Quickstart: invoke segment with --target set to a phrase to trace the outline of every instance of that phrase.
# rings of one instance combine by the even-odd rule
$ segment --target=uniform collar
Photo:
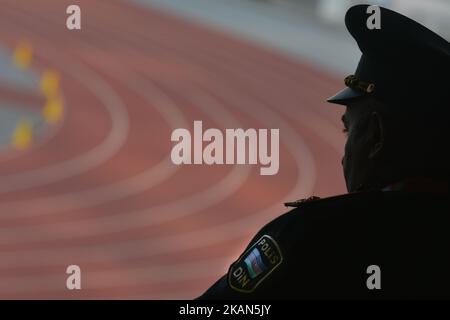
[[[414,177],[404,179],[395,183],[390,184],[386,186],[381,189],[383,191],[396,191],[417,192],[421,192],[443,194],[448,194],[448,180],[442,179],[438,179],[427,177]]]

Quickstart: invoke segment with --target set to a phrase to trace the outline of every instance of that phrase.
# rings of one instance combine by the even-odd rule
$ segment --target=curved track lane
[[[0,14],[0,42],[12,48],[21,39],[28,39],[35,49],[34,69],[55,68],[60,72],[66,110],[64,121],[53,135],[22,154],[0,156],[0,298],[191,298],[199,294],[223,273],[258,229],[285,210],[281,202],[315,194],[321,196],[339,193],[344,190],[339,166],[343,141],[338,120],[340,111],[326,106],[322,101],[340,86],[335,79],[302,64],[257,46],[156,11],[147,10],[116,0],[80,1],[84,18],[82,32],[67,32],[62,18],[69,1],[43,0],[34,8],[25,0],[4,0]],[[274,176],[259,176],[259,166],[175,166],[170,163],[170,135],[173,128],[191,127],[194,120],[203,120],[204,127],[229,128],[280,128],[280,172]],[[65,290],[65,269],[70,263],[81,266],[83,290],[76,292]]]

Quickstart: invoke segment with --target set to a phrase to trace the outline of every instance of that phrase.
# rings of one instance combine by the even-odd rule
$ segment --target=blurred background
[[[343,20],[347,8],[361,1],[342,0],[36,0],[0,0],[0,299],[84,298],[123,299],[190,299],[199,295],[224,273],[262,226],[286,211],[282,203],[314,195],[322,197],[346,193],[340,163],[345,138],[339,121],[344,109],[323,102],[343,86],[343,77],[354,72],[360,54],[356,45],[346,31]],[[203,120],[203,128],[280,128],[280,171],[274,176],[259,176],[259,166],[204,165],[174,166],[170,159],[172,129],[192,127],[194,120]],[[448,39],[450,35],[450,0],[386,0],[367,2],[388,7],[412,17]],[[66,9],[71,3],[81,6],[82,30],[66,29]],[[74,264],[81,268],[82,290],[69,291],[66,287],[66,267]]]

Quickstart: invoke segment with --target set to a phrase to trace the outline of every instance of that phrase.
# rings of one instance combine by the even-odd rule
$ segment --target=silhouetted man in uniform
[[[369,29],[367,25],[368,13],[366,4],[350,8],[345,19],[347,28],[358,44],[362,55],[355,74],[345,78],[346,88],[327,101],[347,107],[342,119],[344,130],[348,135],[342,162],[348,194],[322,199],[313,198],[286,204],[295,208],[264,226],[224,276],[202,295],[200,299],[379,298],[450,298],[450,218],[448,202],[448,111],[450,104],[450,44],[438,35],[410,19],[387,9],[381,8],[381,29]]]

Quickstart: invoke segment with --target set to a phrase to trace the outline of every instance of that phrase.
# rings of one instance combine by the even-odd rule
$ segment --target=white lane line
[[[17,252],[2,254],[3,258],[0,264],[4,263],[22,265],[27,261],[34,265],[38,262],[43,265],[48,265],[48,260],[60,259],[67,255],[76,256],[83,256],[83,261],[104,261],[103,252],[121,252],[121,258],[146,257],[164,253],[174,253],[199,247],[205,244],[217,244],[249,234],[248,226],[262,226],[268,219],[276,217],[278,212],[283,208],[281,204],[276,204],[258,212],[250,214],[236,220],[181,234],[145,240],[135,239],[83,246],[65,247],[63,252],[57,251],[53,248],[39,248],[19,250],[25,254],[17,257]],[[309,196],[314,187],[315,179],[315,167],[313,155],[299,134],[276,113],[268,107],[245,96],[237,95],[232,88],[227,88],[226,84],[215,85],[214,92],[221,95],[224,100],[232,100],[232,105],[238,108],[243,105],[247,106],[243,110],[251,116],[256,116],[262,124],[268,119],[277,124],[286,140],[286,145],[293,155],[296,161],[297,169],[300,175],[293,189],[284,199],[289,200]],[[197,211],[190,212],[189,207],[182,207],[174,214],[178,218],[182,216],[189,216]],[[156,214],[152,208],[146,212],[150,219],[166,220],[162,214]],[[123,217],[129,214],[123,213]]]
[[[205,243],[214,244],[240,237],[248,233],[248,225],[254,225],[273,216],[273,212],[278,211],[281,206],[277,204],[259,212],[234,221],[210,227],[202,232],[198,231],[152,240],[143,244],[141,240],[138,246],[135,241],[103,245],[103,251],[109,248],[121,253],[121,258],[126,259],[132,256],[141,255],[143,250],[152,253],[143,255],[147,257],[163,253],[174,253],[189,249],[195,249]],[[294,198],[303,192],[307,194],[313,189],[314,179],[310,181],[313,165],[313,158],[304,158],[308,150],[302,143],[301,137],[296,137],[296,132],[289,132],[293,130],[275,113],[265,106],[255,103],[248,99],[244,99],[244,103],[249,107],[249,113],[259,110],[261,119],[265,119],[269,116],[274,117],[276,122],[281,124],[280,130],[287,130],[290,134],[291,139],[289,145],[296,155],[297,165],[306,180],[298,179],[295,187],[287,197]],[[186,273],[182,271],[186,263],[177,264],[174,271],[166,266],[152,266],[152,272],[156,273],[159,279],[170,282],[172,277],[176,277],[176,281],[193,279],[198,276],[198,270],[205,276],[204,270],[214,270],[211,275],[217,275],[219,269],[222,270],[228,261],[223,261],[215,268],[211,268],[211,260],[196,265],[194,269],[186,269]],[[45,266],[52,258],[48,256],[55,250],[39,250],[26,255],[28,259],[32,259],[34,266],[37,258],[46,255]],[[91,246],[87,251],[76,248],[77,253],[73,252],[73,248],[66,248],[64,252],[72,257],[79,254],[85,258],[86,253],[94,251]],[[234,95],[230,90],[220,92],[224,99]],[[55,282],[48,281],[49,290],[55,289]],[[39,282],[36,286],[36,293],[44,291]],[[241,103],[242,97],[236,96],[234,102]],[[90,255],[90,261],[98,259],[98,255]],[[312,166],[302,166],[303,161]],[[29,292],[29,288],[23,288],[24,292]],[[98,288],[104,288],[100,283]],[[83,259],[83,264],[88,260]],[[180,276],[175,275],[180,271]],[[161,280],[155,281],[161,284]]]
[[[281,205],[275,205],[270,208],[250,217],[237,221],[233,223],[228,223],[224,225],[210,229],[203,233],[201,241],[199,241],[199,236],[197,232],[187,234],[191,237],[182,236],[180,240],[178,236],[167,239],[165,239],[170,241],[164,245],[169,245],[169,249],[173,249],[176,248],[175,253],[181,247],[186,248],[186,245],[181,244],[188,244],[188,247],[194,245],[194,248],[202,243],[221,242],[221,239],[228,239],[236,235],[242,225],[249,225],[257,221],[260,222],[263,218],[259,216],[262,212],[266,217],[272,215],[274,211],[279,209]],[[145,252],[149,249],[152,250],[153,254],[159,250],[162,246],[160,241],[156,241],[152,247],[144,246],[140,251],[145,248]],[[291,191],[292,197],[296,198],[300,195],[296,193],[301,191],[301,185],[303,184],[298,181],[297,186],[299,190]],[[247,106],[252,105],[251,101],[243,101],[239,98],[237,98],[234,103],[243,103]],[[301,143],[301,139],[295,140],[295,144],[291,144],[300,149]],[[129,250],[123,251],[122,245],[113,245],[122,252],[128,252]],[[228,93],[224,93],[224,98],[230,97]],[[306,172],[311,172],[310,170],[306,170]],[[176,245],[170,245],[171,242]],[[301,156],[305,156],[303,152]],[[261,111],[260,107],[257,108]],[[163,252],[167,252],[165,249]]]
[[[279,72],[271,72],[268,68],[271,64],[265,64],[263,69],[260,65],[255,65],[255,61],[251,59],[246,60],[247,64],[242,63],[242,59],[237,59],[224,50],[219,53],[227,58],[222,60],[219,55],[209,54],[204,54],[200,51],[196,53],[202,56],[202,60],[209,60],[213,64],[227,71],[227,74],[233,74],[241,79],[242,83],[252,83],[254,87],[250,86],[245,89],[252,92],[256,97],[259,92],[269,92],[273,93],[263,98],[275,106],[280,105],[284,107],[278,109],[287,116],[292,116],[292,109],[300,116],[295,120],[297,120],[312,131],[320,138],[330,144],[339,155],[343,155],[343,147],[344,137],[342,134],[342,129],[336,125],[337,121],[333,122],[331,121],[329,112],[320,112],[326,110],[311,110],[309,105],[319,102],[319,100],[313,100],[321,97],[317,88],[324,90],[327,88],[331,90],[330,86],[325,86],[316,75],[308,74],[311,77],[301,83],[309,86],[301,89],[308,92],[307,99],[305,102],[305,94],[298,94],[301,90],[293,84],[285,73]],[[297,102],[293,102],[293,98],[287,100],[283,92],[298,98]],[[201,66],[204,72],[216,77],[216,75],[206,68]],[[277,90],[270,86],[274,83],[277,83]],[[227,59],[232,62],[226,63]],[[293,83],[298,85],[298,81]],[[244,73],[243,70],[249,70]]]
[[[168,157],[145,172],[132,178],[109,185],[73,193],[65,194],[32,200],[26,202],[18,201],[6,202],[0,205],[0,212],[2,212],[2,218],[7,217],[32,216],[42,214],[35,209],[44,206],[47,213],[87,207],[122,198],[132,194],[137,193],[152,187],[163,181],[175,173],[179,167],[173,165]],[[187,123],[175,103],[165,94],[155,86],[148,84],[144,87],[134,80],[134,85],[129,84],[135,91],[144,96],[146,100],[150,101],[153,107],[161,114],[172,129],[180,127],[186,127]],[[73,67],[77,73],[78,78],[84,83],[90,83],[87,81],[82,81],[84,75],[88,75],[92,78],[101,79],[85,65],[72,63]],[[128,133],[128,115],[121,114],[114,117],[117,118],[123,116],[127,124],[126,129]],[[101,155],[96,155],[93,150],[88,158],[94,158]],[[76,158],[70,161],[70,165],[77,160]],[[125,142],[126,136],[124,138],[119,147]],[[119,118],[115,122],[122,122]],[[106,83],[101,87],[105,89]],[[76,71],[81,69],[83,72]],[[117,147],[114,154],[118,151]]]
[[[206,67],[204,61],[210,61],[206,65],[212,65],[240,78],[242,83],[257,83],[257,90],[264,92],[270,92],[274,95],[267,95],[264,99],[271,101],[275,105],[282,105],[281,111],[289,117],[292,110],[301,116],[296,119],[301,122],[319,137],[328,142],[339,155],[342,155],[344,138],[341,127],[337,125],[338,121],[332,121],[332,115],[324,108],[318,108],[311,110],[310,105],[320,101],[315,99],[323,98],[319,93],[318,87],[322,90],[329,90],[331,95],[333,89],[329,83],[323,83],[323,79],[316,74],[311,72],[303,72],[308,78],[298,83],[298,79],[293,79],[295,86],[286,72],[292,70],[284,68],[282,72],[276,72],[270,62],[265,64],[263,68],[249,57],[244,64],[243,56],[239,55],[238,59],[224,50],[219,50],[218,53],[210,51],[201,51],[202,47],[199,42],[196,54],[196,59],[201,58],[202,64],[195,64],[196,68],[212,77],[217,78],[216,72],[213,72]],[[187,52],[187,55],[193,56],[190,52],[182,50],[178,54],[173,54],[174,51],[180,51],[175,49],[167,52],[173,60],[182,66],[189,62],[186,57],[181,55],[182,52]],[[294,106],[292,100],[285,99],[284,93],[298,97],[298,102]],[[251,87],[247,87],[246,89],[253,92],[258,96],[258,92]],[[277,83],[277,90],[273,90],[270,84]],[[314,121],[304,121],[303,118],[310,118]],[[301,85],[304,90],[300,90],[295,85]],[[146,57],[143,55],[138,57],[140,61]],[[170,46],[164,43],[165,48],[170,50]],[[308,92],[308,95],[300,94],[300,92]],[[150,40],[151,39],[143,35],[143,38]],[[285,110],[285,106],[289,106],[289,110]],[[272,66],[272,70],[266,69]],[[324,139],[325,134],[329,137]],[[305,102],[305,95],[308,99]],[[333,120],[337,120],[334,115]]]
[[[219,44],[211,48],[207,48],[208,52],[204,53],[204,42],[198,41],[196,37],[178,39],[176,48],[167,38],[157,38],[155,34],[150,34],[138,29],[136,32],[141,37],[140,39],[151,45],[155,42],[169,52],[176,52],[180,55],[186,54],[192,56],[191,52],[183,48],[196,47],[195,58],[201,57],[201,61],[210,61],[218,67],[227,66],[237,66],[237,71],[242,75],[255,73],[255,69],[262,75],[259,77],[250,78],[250,81],[258,81],[262,83],[262,79],[272,78],[273,83],[277,83],[277,89],[284,89],[289,95],[293,93],[301,99],[304,97],[297,94],[299,85],[303,86],[309,95],[313,95],[315,99],[322,99],[327,98],[318,93],[328,91],[330,95],[334,93],[335,87],[334,82],[329,77],[321,76],[322,72],[316,70],[312,67],[305,66],[301,68],[294,69],[289,66],[296,63],[293,59],[286,64],[274,61],[262,60],[254,57],[248,54],[249,50],[240,50],[239,55],[231,54],[226,45]],[[336,120],[335,116],[327,112],[325,108],[320,108],[317,113],[324,115],[326,118]],[[336,131],[340,132],[340,125]],[[226,62],[232,61],[233,65]],[[139,39],[135,35],[133,39]],[[260,68],[263,63],[264,68]],[[337,122],[332,122],[335,126]],[[280,79],[283,83],[281,86]],[[246,61],[245,65],[242,61]],[[268,76],[261,76],[264,74]],[[285,57],[284,59],[290,59]]]
[[[170,221],[204,210],[225,200],[238,191],[248,178],[250,174],[250,166],[234,166],[225,177],[207,189],[180,199],[176,199],[170,203],[166,203],[141,210],[128,212],[124,214],[109,216],[95,216],[87,217],[85,221],[76,221],[58,224],[59,226],[67,224],[69,228],[62,229],[57,239],[70,239],[76,236],[84,236],[106,234],[110,232],[122,231]],[[240,126],[239,121],[234,117],[217,101],[210,96],[192,88],[182,94],[218,124],[225,127]],[[11,237],[18,232],[22,233],[19,243],[40,240],[49,226],[6,227],[2,227],[3,230],[0,235],[3,244],[10,243]],[[148,95],[149,89],[155,86],[145,79],[137,79],[136,84],[131,87],[135,88],[142,87],[141,95]],[[125,77],[122,73],[121,77],[125,83],[133,84],[134,80]],[[98,228],[92,228],[92,223],[98,223]],[[165,108],[166,105],[158,104],[159,108]],[[79,197],[84,199],[85,202],[87,197]],[[171,167],[175,167],[172,163]]]
[[[5,212],[2,217],[36,216],[45,215],[41,212],[35,208],[45,208],[45,214],[83,208],[123,198],[133,194],[147,190],[155,186],[174,173],[179,167],[172,164],[168,157],[157,165],[144,172],[129,179],[109,185],[74,193],[68,193],[24,202],[18,201],[5,203],[0,206],[0,211]],[[154,105],[174,129],[175,126],[188,127],[178,112],[174,111],[174,104],[168,96],[147,80],[140,78],[131,78],[122,71],[119,76],[104,64],[103,69],[111,76],[123,82]],[[234,193],[245,181],[249,175],[250,171],[249,167],[235,166],[227,176],[213,187],[185,199],[177,200],[177,209],[186,206],[194,208],[196,203],[201,206],[199,210],[208,204],[212,205],[225,199],[230,194]],[[237,120],[228,113],[217,103],[210,99],[205,103],[205,97],[198,95],[193,103],[214,120],[226,127],[229,124],[238,124]],[[89,217],[90,220],[95,219],[113,221],[119,228],[123,227],[122,220],[118,221],[108,217]],[[173,209],[167,207],[166,211],[170,213]],[[125,219],[129,222],[136,222],[136,220]],[[144,216],[149,215],[147,209]],[[6,230],[13,230],[9,226]],[[171,215],[166,213],[165,218]],[[159,207],[166,207],[166,204]],[[134,214],[130,213],[125,216]]]
[[[339,149],[341,148],[335,146],[338,146],[338,143],[333,143],[333,145],[337,148],[335,149]],[[311,126],[312,129],[316,128],[315,126]],[[317,118],[319,117],[314,117],[316,118],[316,121],[320,120]],[[15,213],[13,214],[16,216],[19,214]],[[322,134],[324,133],[320,132],[321,135],[324,135]],[[101,202],[104,202],[102,199]],[[307,122],[306,122],[307,124],[309,123]],[[329,124],[328,127],[330,127]],[[323,122],[322,123],[323,125]]]
[[[160,217],[169,217],[166,215],[160,215]],[[169,212],[172,211],[172,212],[175,210],[171,209],[173,210],[169,210]],[[163,218],[164,221],[166,218]]]

